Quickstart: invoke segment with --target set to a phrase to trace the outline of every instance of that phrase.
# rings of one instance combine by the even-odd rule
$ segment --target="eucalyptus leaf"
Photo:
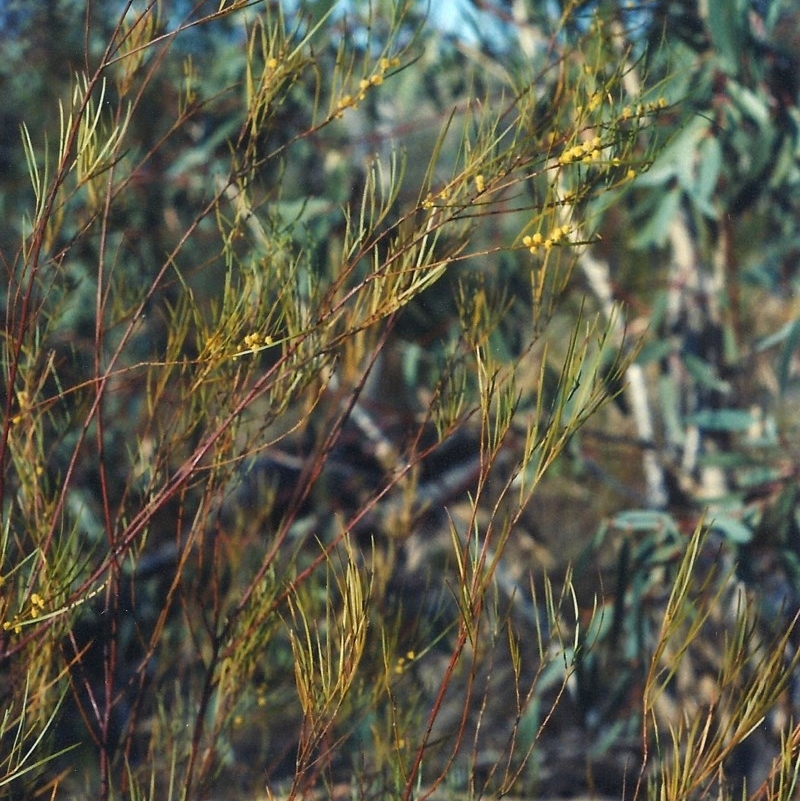
[[[687,370],[692,377],[700,386],[717,391],[717,392],[728,393],[731,388],[729,383],[719,378],[716,367],[703,359],[691,353],[685,353],[683,356],[683,361]]]
[[[677,187],[664,194],[655,212],[649,219],[630,243],[633,248],[640,249],[652,246],[660,247],[665,244],[670,225],[680,206],[681,190]]]
[[[668,374],[661,377],[658,384],[662,413],[667,439],[673,446],[682,444],[685,438],[685,434],[681,418],[681,403],[682,399],[680,390],[672,376]]]
[[[740,62],[743,52],[746,19],[742,13],[738,3],[733,0],[707,0],[708,28],[710,34],[721,65],[728,74],[733,75],[738,74]]]
[[[308,225],[322,221],[332,216],[340,216],[341,212],[327,199],[321,198],[303,198],[295,200],[284,200],[273,203],[271,207],[282,227],[293,228],[298,225]],[[328,226],[323,226],[327,232]]]
[[[784,345],[779,357],[778,368],[778,379],[781,392],[785,393],[790,381],[791,363],[792,357],[798,346],[800,339],[800,317],[785,328]]]
[[[744,489],[763,486],[772,482],[780,480],[782,475],[780,469],[763,466],[752,466],[747,468],[737,471],[737,483],[740,488]]]
[[[640,365],[645,365],[660,361],[665,358],[671,353],[675,351],[675,343],[669,338],[647,342],[639,351],[636,358],[636,363]]]
[[[732,101],[751,121],[756,123],[761,130],[771,126],[771,119],[770,110],[765,96],[756,93],[737,81],[729,81],[726,87]]]
[[[744,432],[753,424],[753,417],[750,411],[734,409],[704,409],[689,417],[689,422],[708,432]]]
[[[640,188],[646,188],[662,186],[677,175],[682,165],[686,163],[687,159],[692,160],[699,144],[708,133],[711,128],[711,121],[704,117],[697,116],[691,119],[663,150],[648,171],[637,177],[636,186]]]
[[[631,510],[618,513],[613,519],[613,524],[616,528],[632,532],[653,531],[667,531],[674,530],[675,525],[671,516],[665,513],[653,510]]]
[[[770,189],[776,189],[793,179],[796,182],[798,155],[796,151],[796,142],[786,135],[775,149],[773,166],[770,174],[769,185]]]
[[[749,543],[753,537],[753,530],[748,526],[734,517],[726,515],[718,515],[713,520],[711,524],[711,529],[720,532],[728,541],[737,545],[743,545]]]
[[[781,326],[778,330],[758,341],[754,349],[757,352],[763,352],[780,344],[785,342],[791,336],[793,331],[800,323],[800,317]]]
[[[698,465],[705,466],[722,468],[727,470],[731,469],[747,467],[752,463],[752,458],[745,453],[740,451],[718,451],[712,450],[702,454],[698,458]]]
[[[697,176],[694,190],[697,196],[704,199],[709,199],[716,188],[722,165],[722,149],[718,137],[708,137],[701,142],[698,155],[699,159]]]

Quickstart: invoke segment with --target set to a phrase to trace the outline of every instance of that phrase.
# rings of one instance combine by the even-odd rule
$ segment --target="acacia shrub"
[[[605,307],[595,316],[565,293],[576,262],[592,239],[589,199],[626,186],[656,153],[657,99],[629,97],[619,39],[597,20],[574,41],[538,22],[542,45],[514,76],[479,73],[484,93],[463,96],[454,75],[469,63],[459,55],[445,72],[433,38],[401,8],[366,18],[285,16],[277,5],[230,2],[211,10],[202,3],[178,23],[154,2],[109,21],[85,15],[83,64],[57,88],[59,100],[21,129],[29,186],[14,245],[3,246],[6,287],[3,311],[2,548],[3,788],[15,796],[200,797],[229,788],[245,794],[267,785],[291,798],[320,788],[410,798],[448,784],[473,794],[536,786],[548,760],[531,758],[554,708],[568,703],[580,617],[568,575],[558,590],[537,572],[535,584],[504,553],[525,553],[518,527],[536,489],[581,425],[608,399],[608,379],[624,372],[632,357]],[[436,135],[420,135],[409,167],[385,127],[392,108],[414,108],[417,70],[434,82],[443,99],[427,101]]]

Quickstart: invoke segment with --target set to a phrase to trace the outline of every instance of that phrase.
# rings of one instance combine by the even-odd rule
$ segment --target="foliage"
[[[747,353],[755,323],[739,272],[720,283],[720,255],[734,252],[732,214],[757,231],[782,229],[780,256],[787,259],[793,215],[758,200],[795,181],[793,106],[784,94],[763,92],[777,10],[759,15],[764,37],[753,38],[745,10],[721,26],[722,5],[657,43],[662,17],[682,4],[651,4],[637,18],[613,9],[514,7],[511,21],[488,5],[474,45],[441,40],[412,5],[309,3],[306,9],[247,2],[127,5],[119,17],[67,0],[21,10],[3,86],[27,109],[2,196],[9,213],[3,224],[2,536],[0,788],[9,796],[186,798],[228,795],[398,797],[598,789],[673,797],[740,792],[734,765],[763,719],[775,717],[794,670],[795,489],[770,430],[783,430],[767,399],[756,435],[750,395],[735,396],[733,370],[781,345],[778,386],[789,388],[795,324],[777,327]],[[645,498],[645,512],[597,502],[589,512],[608,518],[588,548],[586,530],[559,550],[550,539],[564,531],[541,514],[544,546],[526,532],[554,485],[565,496],[594,468],[608,480],[612,457],[589,458],[587,441],[618,426],[627,456],[619,482]],[[793,795],[796,734],[782,729],[763,786],[765,796],[784,799]],[[42,48],[42,30],[64,31],[47,81],[26,87],[17,66]],[[783,581],[776,599],[760,591],[756,565],[774,531]],[[748,134],[787,155],[768,182]],[[629,287],[650,334],[614,299],[614,285]],[[706,694],[687,691],[694,670],[714,675]],[[671,478],[692,506],[688,521],[678,517]],[[749,492],[777,486],[772,502],[753,504]],[[703,648],[713,630],[727,638],[714,654]],[[646,248],[655,282],[634,266]],[[710,473],[737,479],[708,490]],[[613,594],[590,584],[613,577]]]

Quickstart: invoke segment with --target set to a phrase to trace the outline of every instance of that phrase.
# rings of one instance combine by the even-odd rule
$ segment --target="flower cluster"
[[[30,598],[31,607],[30,614],[30,618],[34,620],[41,615],[44,610],[45,605],[45,601],[38,593],[34,592]],[[13,621],[4,621],[1,628],[5,631],[13,630],[14,634],[20,634],[22,627],[21,617],[17,616]]]
[[[449,192],[446,187],[435,195],[428,193],[423,201],[422,206],[425,209],[431,209],[438,203],[446,203],[449,197]]]
[[[394,668],[395,674],[402,675],[405,671],[410,663],[416,659],[416,653],[413,651],[408,651],[406,655],[399,658]]]
[[[458,192],[461,187],[454,182],[435,193],[428,192],[422,203],[422,208],[428,210],[433,208],[438,205],[446,205]],[[474,188],[477,195],[484,193],[486,189],[486,179],[485,175],[481,173],[474,174]]]
[[[348,108],[356,108],[366,97],[366,93],[371,88],[383,84],[385,73],[391,68],[397,67],[400,63],[398,57],[390,58],[384,57],[379,59],[377,69],[372,75],[367,78],[362,78],[359,83],[359,90],[356,95],[346,94],[341,97],[338,102],[334,114],[335,118],[342,118],[344,111]]]
[[[605,95],[599,91],[593,93],[588,99],[586,105],[576,105],[575,110],[576,116],[581,117],[586,113],[590,113],[596,111],[601,106]],[[585,65],[584,70],[590,73],[592,69]]]
[[[602,143],[600,136],[594,136],[593,138],[567,149],[559,156],[558,162],[561,166],[581,161],[585,163],[600,160]]]
[[[18,414],[14,415],[10,420],[11,425],[17,425],[23,418],[24,413],[29,410],[31,406],[31,402],[29,394],[25,389],[19,389],[16,394],[20,410]]]
[[[544,248],[547,252],[554,246],[564,241],[572,231],[571,227],[567,225],[558,226],[546,237],[539,232],[530,235],[526,235],[523,239],[524,246],[528,248],[531,253],[535,253],[540,248]]]
[[[647,114],[662,110],[667,107],[668,103],[664,97],[659,97],[658,100],[649,102],[645,104],[638,104],[635,106],[625,106],[620,113],[620,120],[625,121],[635,118],[641,118]]]
[[[245,336],[243,342],[244,351],[251,351],[255,353],[268,347],[274,344],[273,338],[269,335],[265,335],[257,333],[252,333]]]
[[[13,620],[15,621],[4,621],[2,625],[3,630],[6,631],[13,630],[14,634],[20,634],[22,626],[18,619]]]

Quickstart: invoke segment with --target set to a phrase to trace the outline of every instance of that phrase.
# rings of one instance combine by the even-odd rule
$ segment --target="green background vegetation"
[[[0,449],[0,796],[12,798],[460,798],[596,795],[614,798],[794,798],[800,731],[795,725],[800,559],[797,468],[800,125],[795,3],[741,0],[469,4],[463,27],[446,36],[426,19],[424,4],[309,2],[291,11],[272,2],[8,2],[1,7],[4,42],[0,71],[1,442]]]

